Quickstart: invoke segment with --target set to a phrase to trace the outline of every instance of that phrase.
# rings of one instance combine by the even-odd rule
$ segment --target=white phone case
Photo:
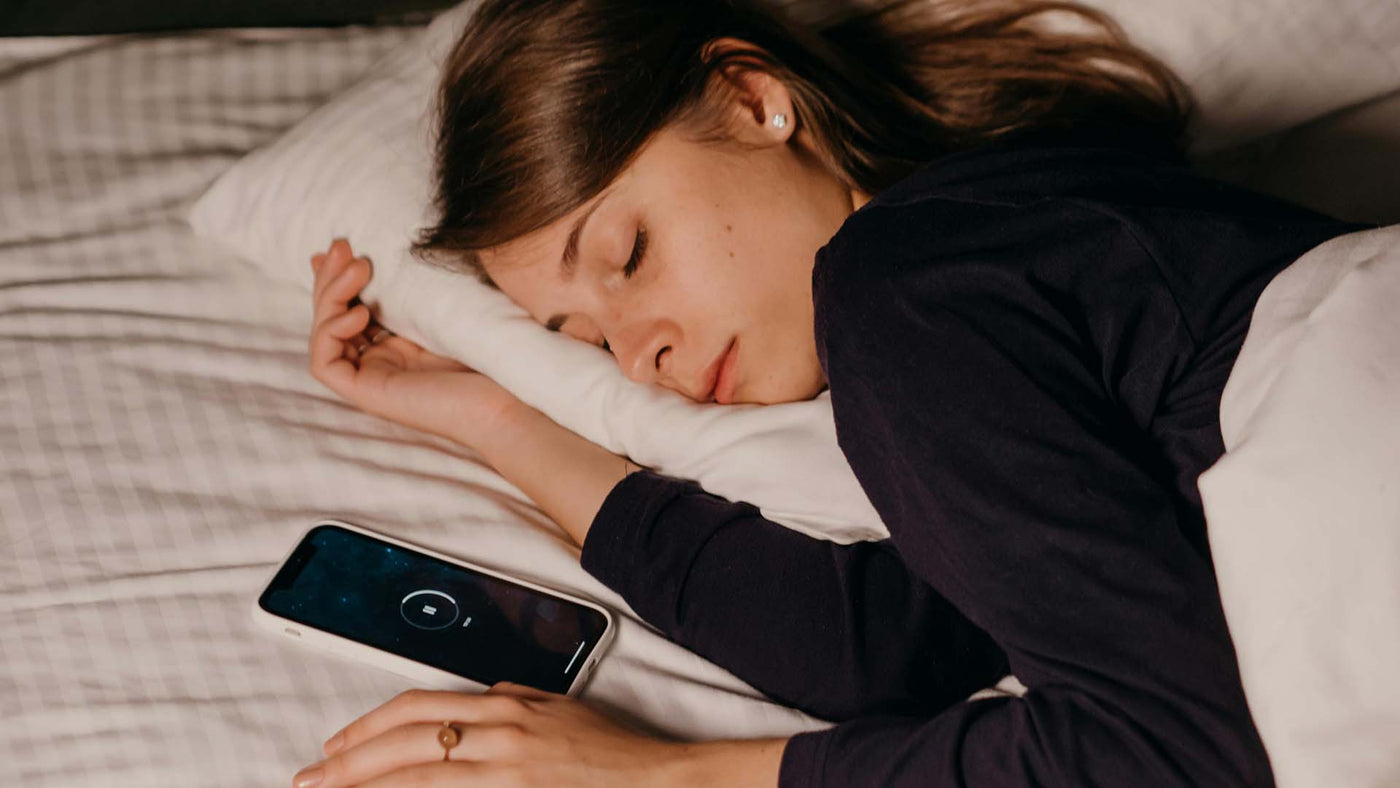
[[[274,568],[266,583],[262,584],[250,608],[255,623],[270,631],[328,652],[373,665],[437,689],[470,692],[484,692],[488,686],[411,659],[279,616],[263,609],[258,600],[310,531],[321,525],[334,525],[477,572],[485,574],[596,610],[605,617],[607,625],[584,665],[580,668],[566,694],[573,696],[583,687],[595,666],[612,641],[615,633],[615,621],[610,611],[594,602],[493,570],[359,526],[333,519],[325,519],[314,524],[301,535]]]

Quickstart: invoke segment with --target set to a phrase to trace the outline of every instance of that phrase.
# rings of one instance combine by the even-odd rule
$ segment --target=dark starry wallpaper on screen
[[[351,639],[487,684],[506,680],[564,693],[604,629],[604,620],[595,611],[481,574],[338,527],[324,526],[314,529],[292,559],[305,561],[303,568],[282,573],[261,600],[263,607],[289,619]]]

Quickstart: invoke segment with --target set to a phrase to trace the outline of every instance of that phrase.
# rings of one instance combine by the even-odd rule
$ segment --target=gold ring
[[[448,722],[445,721],[439,730],[437,736],[439,743],[444,747],[444,761],[449,760],[450,750],[459,744],[460,740],[460,732]]]

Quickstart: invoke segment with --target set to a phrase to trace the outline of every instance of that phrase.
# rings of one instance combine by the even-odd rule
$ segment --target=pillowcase
[[[310,288],[309,257],[341,236],[374,262],[375,277],[362,296],[386,326],[435,352],[453,357],[482,372],[565,427],[663,473],[697,480],[712,493],[758,505],[764,516],[805,533],[844,542],[888,535],[839,451],[828,397],[771,406],[697,404],[669,390],[629,382],[606,352],[541,328],[503,295],[467,277],[433,269],[412,259],[406,249],[417,228],[431,223],[431,100],[441,63],[477,4],[469,0],[436,18],[422,36],[377,64],[363,81],[311,115],[274,143],[249,155],[220,177],[187,215],[196,232],[224,244],[274,277]],[[1380,80],[1393,85],[1400,56],[1400,19],[1382,3],[1345,0],[1358,14],[1308,0],[1189,0],[1168,4],[1099,0],[1095,4],[1117,14],[1128,30],[1192,82],[1204,99],[1207,119],[1218,115],[1224,136],[1260,132],[1365,98]],[[1384,31],[1388,45],[1372,47],[1364,65],[1352,45],[1357,39],[1375,42]]]
[[[1165,3],[1139,0],[1082,0],[1116,18],[1132,41],[1167,63],[1192,90],[1201,111],[1194,125],[1193,153],[1203,155],[1293,127],[1332,112],[1370,100],[1400,88],[1400,5],[1386,0],[1174,0]]]

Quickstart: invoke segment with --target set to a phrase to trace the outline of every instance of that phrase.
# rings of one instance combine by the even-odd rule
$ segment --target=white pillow
[[[1300,258],[1266,288],[1255,309],[1252,325],[1223,396],[1220,421],[1228,453],[1199,479],[1222,601],[1251,709],[1280,786],[1400,786],[1400,685],[1394,678],[1400,662],[1400,311],[1400,225],[1335,238]]]
[[[1194,154],[1205,154],[1294,126],[1400,89],[1400,2],[1386,0],[1082,0],[1116,18],[1133,41],[1165,62],[1191,87],[1200,108],[1193,148]]]
[[[423,37],[382,60],[364,80],[310,116],[269,147],[253,152],[222,176],[193,207],[188,218],[197,233],[227,245],[274,277],[310,288],[309,257],[340,236],[373,261],[374,278],[362,296],[386,326],[436,352],[454,357],[491,377],[525,401],[586,438],[662,472],[696,480],[712,493],[757,504],[767,518],[807,533],[843,542],[884,538],[888,533],[858,484],[837,444],[828,397],[767,407],[702,405],[661,387],[639,385],[625,378],[608,352],[546,330],[502,294],[468,277],[422,265],[406,251],[415,229],[430,222],[430,103],[440,65],[477,3],[470,0],[436,18]]]
[[[766,407],[700,405],[669,391],[628,382],[607,353],[541,328],[505,297],[470,278],[429,268],[411,259],[406,248],[416,229],[430,222],[430,101],[441,62],[476,4],[470,0],[435,19],[420,41],[414,41],[372,68],[369,76],[267,147],[249,155],[224,174],[193,207],[188,219],[198,233],[224,243],[274,277],[310,288],[309,256],[341,236],[374,262],[375,278],[363,296],[387,326],[437,352],[457,358],[495,379],[525,401],[583,436],[665,473],[696,480],[713,493],[758,504],[766,517],[802,531],[844,542],[888,535],[837,447],[828,398]],[[1230,130],[1245,126],[1259,134],[1281,117],[1290,123],[1363,98],[1384,71],[1391,85],[1400,55],[1400,21],[1387,3],[1345,0],[1359,12],[1348,17],[1335,4],[1298,0],[1154,3],[1100,0],[1096,4],[1120,12],[1128,29],[1186,76],[1221,77],[1222,84],[1196,85],[1220,112]],[[1283,68],[1281,80],[1294,89],[1299,62],[1312,74],[1354,70],[1327,90],[1293,91],[1298,103],[1270,108],[1248,124],[1239,112],[1282,94],[1269,69]],[[1364,25],[1386,32],[1387,46],[1373,48],[1374,63],[1358,68],[1359,55],[1341,54]],[[1242,44],[1264,42],[1257,54]]]

